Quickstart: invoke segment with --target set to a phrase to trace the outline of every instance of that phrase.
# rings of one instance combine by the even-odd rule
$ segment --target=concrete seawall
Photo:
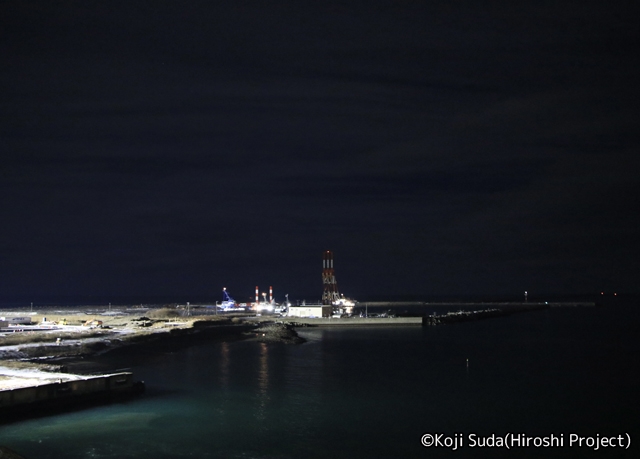
[[[86,402],[109,401],[133,395],[142,391],[144,387],[143,383],[133,381],[133,375],[130,371],[104,375],[80,377],[72,380],[39,383],[0,390],[0,412],[3,416],[1,421],[10,421],[3,415],[8,414],[20,416],[26,416],[43,411],[71,408]]]

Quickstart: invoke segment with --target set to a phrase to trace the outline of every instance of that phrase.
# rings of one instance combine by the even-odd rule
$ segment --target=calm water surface
[[[261,344],[255,342],[209,343],[176,350],[130,350],[122,355],[106,357],[112,368],[131,366],[137,379],[146,380],[148,393],[134,401],[0,426],[0,442],[31,459],[60,458],[176,458],[193,457],[264,458],[443,457],[637,457],[638,449],[593,451],[586,448],[524,449],[513,451],[464,447],[455,451],[422,447],[419,440],[424,432],[499,434],[522,431],[528,435],[565,434],[575,432],[585,435],[630,433],[635,442],[640,441],[640,423],[638,416],[638,317],[634,303],[607,308],[568,308],[532,312],[498,319],[430,328],[413,327],[346,329],[302,329],[299,333],[309,341],[302,345]]]

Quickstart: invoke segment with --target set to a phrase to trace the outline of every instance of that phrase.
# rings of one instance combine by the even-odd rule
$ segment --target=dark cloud
[[[255,283],[276,285],[294,296],[319,296],[319,253],[334,249],[342,287],[355,295],[514,293],[525,289],[561,293],[616,288],[633,290],[639,249],[635,234],[639,222],[633,206],[638,194],[637,27],[628,5],[594,2],[491,2],[351,2],[347,4],[278,2],[267,6],[255,1],[214,5],[209,2],[10,2],[3,5],[0,121],[0,206],[4,220],[0,245],[0,289],[10,295],[215,295],[222,285],[251,296]]]

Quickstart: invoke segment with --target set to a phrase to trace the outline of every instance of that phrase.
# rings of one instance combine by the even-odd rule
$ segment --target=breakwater
[[[517,313],[550,308],[549,304],[542,303],[538,304],[520,305],[516,308],[492,308],[479,310],[448,312],[445,314],[435,314],[422,317],[422,326],[447,324],[485,319],[506,316]]]
[[[496,301],[488,302],[464,302],[460,301],[440,302],[425,302],[393,301],[379,301],[375,302],[358,302],[357,308],[372,307],[376,308],[409,307],[423,306],[425,307],[450,308],[454,307],[467,309],[474,308],[507,308],[517,307],[519,308],[533,306],[564,307],[593,307],[597,305],[594,301],[563,301],[541,302],[500,302]]]
[[[332,318],[305,318],[295,317],[293,318],[283,318],[283,322],[292,324],[294,327],[307,326],[319,326],[323,327],[332,326],[389,326],[414,325],[421,325],[422,321],[422,317],[390,317],[366,318],[354,317]]]
[[[66,380],[33,382],[6,389],[0,391],[0,412],[2,421],[12,421],[16,418],[28,417],[37,414],[74,408],[89,403],[110,402],[141,393],[144,389],[144,382],[134,382],[132,372],[120,372],[111,374],[81,377],[74,375],[74,379]]]

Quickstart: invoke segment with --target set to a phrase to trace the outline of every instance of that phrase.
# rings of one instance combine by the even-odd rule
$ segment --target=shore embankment
[[[34,325],[15,326],[13,332],[0,333],[0,360],[5,364],[9,362],[44,364],[64,359],[80,358],[102,354],[121,348],[133,345],[166,343],[172,347],[196,342],[200,340],[221,340],[256,339],[263,336],[280,334],[284,341],[290,341],[284,334],[274,329],[257,330],[263,322],[246,322],[243,317],[225,316],[207,316],[164,318],[153,318],[151,313],[138,316],[103,316],[96,314],[90,317],[65,314],[53,315],[49,314],[45,323],[41,317],[34,317]]]
[[[196,334],[206,328],[202,323],[221,326],[219,331],[223,331],[229,324],[221,321],[195,320],[175,322],[177,321],[152,320],[145,317],[131,318],[121,324],[112,321],[94,319],[99,325],[84,326],[71,324],[68,318],[65,325],[53,326],[49,325],[50,329],[40,329],[36,324],[32,328],[22,327],[13,332],[0,335],[0,359],[39,363],[53,358],[70,357],[79,357],[107,352],[116,348],[144,342],[165,339],[175,339],[184,335]],[[49,324],[59,324],[54,320],[48,320]]]
[[[247,322],[244,317],[212,316],[157,318],[153,311],[138,315],[105,315],[95,314],[91,316],[66,314],[63,310],[62,314],[48,314],[42,317],[34,316],[32,325],[24,324],[6,328],[9,332],[0,333],[0,412],[25,413],[48,411],[81,403],[98,403],[111,400],[117,395],[138,393],[139,384],[133,385],[134,374],[129,373],[115,377],[103,368],[100,375],[91,374],[101,367],[98,363],[101,356],[108,353],[129,352],[129,347],[134,346],[141,352],[180,348],[203,342],[245,340],[257,340],[262,342],[296,344],[304,341],[290,325],[259,322]],[[123,379],[127,381],[128,390],[124,391],[116,382]]]

